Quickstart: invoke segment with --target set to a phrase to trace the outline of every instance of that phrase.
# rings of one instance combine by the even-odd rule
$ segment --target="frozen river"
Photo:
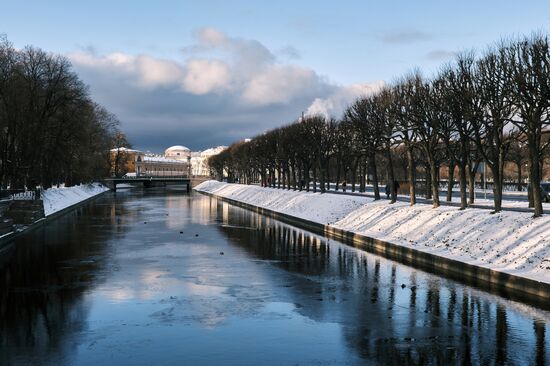
[[[374,364],[550,364],[549,311],[510,300],[385,259],[204,196],[176,190],[120,191],[115,194],[107,193],[90,204],[18,240],[0,259],[0,365],[345,365]]]

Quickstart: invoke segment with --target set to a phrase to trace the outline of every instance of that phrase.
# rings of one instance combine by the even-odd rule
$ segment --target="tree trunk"
[[[378,178],[376,161],[375,158],[375,154],[370,154],[368,158],[369,165],[372,173],[372,182],[373,186],[374,198],[376,200],[380,200],[380,194]]]
[[[530,180],[529,178],[532,193],[531,196],[533,200],[534,217],[538,217],[542,216],[543,212],[542,205],[542,200],[540,186],[541,177],[540,170],[541,166],[538,151],[536,147],[536,141],[529,141],[529,152],[531,164],[530,165]]]
[[[518,191],[522,191],[522,167],[521,160],[520,162],[516,162],[517,168],[517,183],[518,181],[517,189]]]
[[[337,169],[336,174],[335,191],[338,191],[341,178],[341,159],[337,159],[336,161]]]
[[[503,180],[500,168],[500,164],[496,165],[494,164],[490,164],[491,171],[493,175],[493,179],[494,183],[493,185],[494,205],[494,213],[502,211],[502,192]]]
[[[328,158],[326,162],[325,169],[325,190],[331,191],[330,190],[331,179],[330,170],[330,158]]]
[[[440,206],[439,193],[439,182],[438,171],[437,166],[433,158],[429,158],[430,162],[431,188],[432,186],[432,197],[433,207],[436,208]]]
[[[407,174],[408,180],[410,187],[409,186],[410,201],[410,205],[412,205],[416,204],[416,191],[415,187],[414,160],[412,150],[409,146],[407,149],[406,157],[407,155]]]
[[[354,192],[355,192],[356,179],[357,173],[357,162],[354,162],[351,171],[351,191]]]
[[[466,193],[467,185],[467,177],[466,166],[464,163],[460,163],[462,164],[459,164],[459,176],[460,198],[460,210],[462,210],[466,209],[467,205],[467,191]]]
[[[472,169],[472,167],[468,167],[468,186],[469,195],[468,204],[470,205],[474,204],[475,200],[475,181],[476,169]]]
[[[317,169],[314,165],[313,170],[313,192],[317,192]]]
[[[360,162],[361,169],[360,184],[360,192],[365,192],[366,190],[366,184],[365,177],[367,173],[367,166],[366,161],[362,158],[358,158]]]
[[[425,165],[424,169],[425,171],[425,181],[426,191],[425,196],[426,194],[426,199],[431,199],[432,197],[432,189],[431,184],[432,180],[431,175],[431,169],[429,165]]]
[[[397,197],[395,183],[395,178],[393,166],[393,163],[391,155],[391,150],[388,143],[386,150],[387,166],[387,180],[390,185],[390,204],[392,204],[396,202]]]
[[[310,179],[311,167],[309,166],[308,165],[304,171],[305,177],[305,183],[304,181],[306,191],[309,192],[310,190]]]
[[[296,164],[294,161],[290,166],[290,168],[292,172],[292,189],[295,190],[296,190]]]
[[[321,162],[319,165],[319,187],[321,192],[324,193],[325,191],[325,175],[324,166]]]
[[[346,185],[342,184],[342,191],[345,192],[346,192],[347,187],[348,171],[349,168],[346,166],[344,166],[343,173],[343,180],[347,183],[345,184]]]
[[[449,163],[448,172],[448,183],[446,201],[451,203],[452,199],[453,190],[454,182],[454,172],[456,164],[455,164],[454,160],[451,159]]]

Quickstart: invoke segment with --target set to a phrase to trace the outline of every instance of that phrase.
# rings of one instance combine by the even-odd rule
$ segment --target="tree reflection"
[[[125,209],[114,202],[110,204],[98,204],[91,207],[86,206],[63,217],[17,240],[9,258],[3,261],[0,270],[0,364],[5,365],[11,364],[15,360],[26,360],[30,363],[41,363],[49,360],[66,359],[72,350],[69,340],[77,333],[83,330],[88,311],[83,295],[89,288],[102,280],[101,275],[105,265],[106,249],[106,240],[123,232],[126,225],[119,220],[127,220]]]
[[[536,338],[536,345],[535,349],[536,359],[536,365],[544,365],[546,357],[545,354],[545,326],[544,322],[535,319],[534,323],[534,327]]]
[[[443,280],[337,243],[331,244],[327,239],[235,207],[230,207],[227,216],[229,224],[218,228],[235,245],[243,249],[252,257],[271,261],[274,266],[287,272],[292,285],[288,289],[295,303],[305,304],[296,311],[316,321],[328,321],[341,323],[343,336],[348,345],[356,350],[362,358],[383,364],[503,364],[510,361],[508,357],[513,353],[516,360],[528,361],[530,356],[519,352],[523,345],[510,343],[507,309],[499,303],[495,314],[491,299],[471,295],[467,287]],[[544,324],[535,323],[534,329],[521,329],[531,334],[530,338],[522,341],[531,342],[536,350],[536,360],[539,364],[545,362]],[[249,215],[255,216],[256,220],[250,221]],[[323,301],[314,301],[323,296]],[[252,221],[254,230],[249,229]]]

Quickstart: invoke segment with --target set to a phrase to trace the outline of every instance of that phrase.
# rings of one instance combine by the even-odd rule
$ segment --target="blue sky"
[[[164,146],[177,143],[200,149],[250,136],[275,126],[290,122],[302,111],[323,111],[338,116],[342,107],[363,90],[374,90],[380,81],[389,82],[417,66],[428,75],[453,58],[453,52],[475,48],[481,50],[503,37],[525,34],[539,30],[550,31],[550,1],[272,1],[52,1],[9,1],[2,5],[0,28],[16,46],[34,45],[50,51],[67,55],[90,89],[93,97],[117,114],[124,129],[137,147],[159,150]]]

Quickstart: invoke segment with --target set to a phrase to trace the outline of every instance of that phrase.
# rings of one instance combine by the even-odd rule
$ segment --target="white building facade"
[[[165,177],[170,176],[210,176],[210,170],[208,164],[208,158],[218,154],[226,148],[225,146],[220,146],[197,152],[193,152],[187,147],[181,145],[177,145],[168,148],[164,151],[164,155],[157,155],[134,150],[133,163],[134,171],[130,170],[129,174],[137,176]]]
[[[208,165],[208,159],[212,156],[219,154],[222,151],[228,147],[224,146],[219,146],[217,147],[208,149],[203,151],[197,152],[193,152],[191,156],[191,167],[193,176],[210,176],[210,169]]]
[[[135,171],[136,176],[165,177],[184,177],[189,176],[189,163],[185,161],[167,158],[163,156],[142,153],[136,155],[135,159],[136,173]]]

